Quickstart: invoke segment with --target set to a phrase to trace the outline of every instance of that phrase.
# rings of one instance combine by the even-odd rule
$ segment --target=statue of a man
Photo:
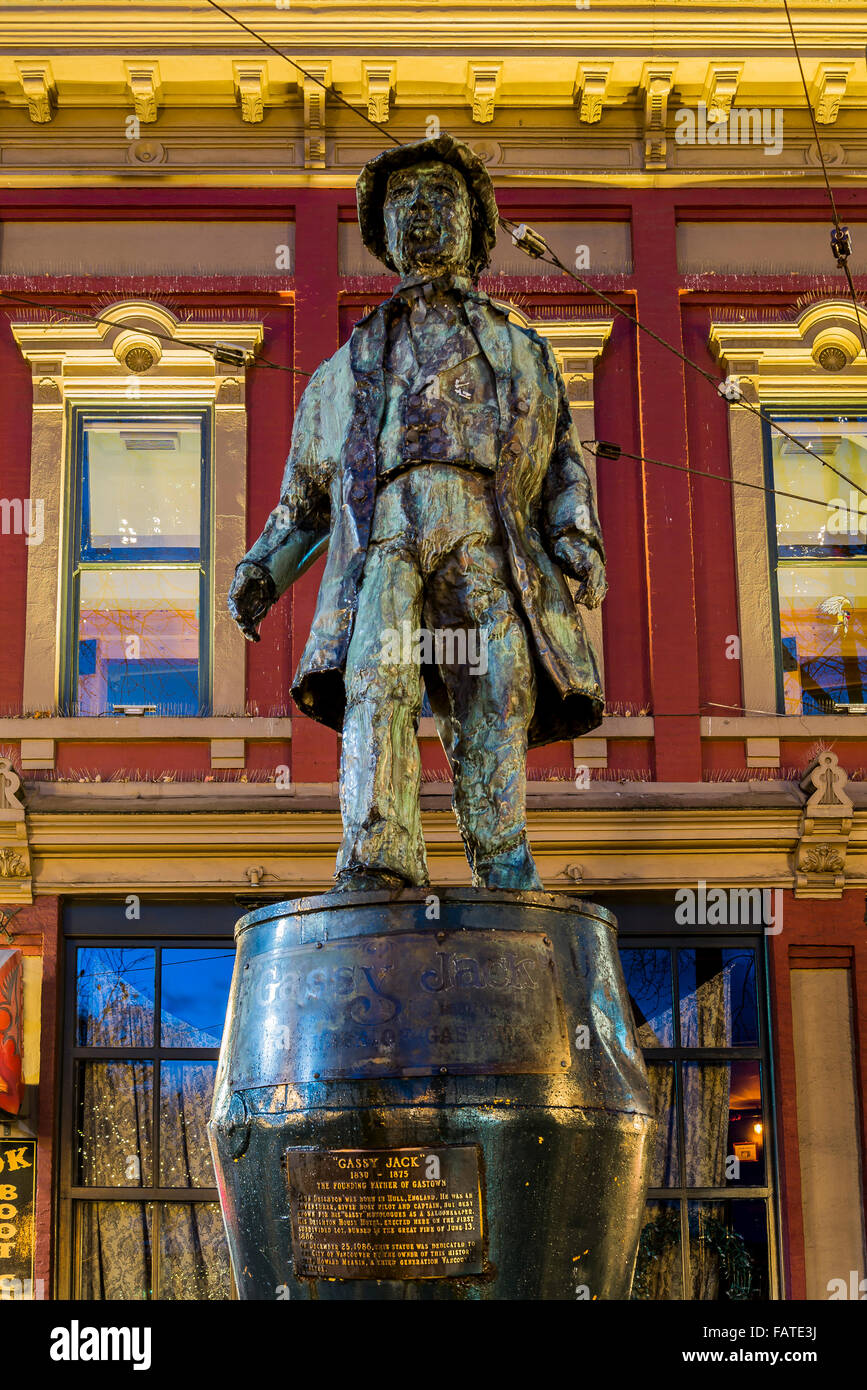
[[[469,147],[446,134],[386,151],[366,164],[357,183],[359,223],[366,247],[401,278],[391,297],[357,324],[349,341],[317,369],[300,401],[279,504],[239,567],[229,597],[230,611],[249,640],[269,608],[327,547],[327,559],[311,630],[291,691],[300,710],[342,733],[340,782],[343,829],[334,888],[350,891],[429,883],[419,806],[421,767],[417,738],[423,682],[454,777],[454,808],[476,887],[541,889],[526,835],[526,748],[579,735],[600,724],[603,706],[597,663],[575,602],[595,608],[606,594],[603,541],[560,373],[549,345],[475,287],[496,238],[499,214],[487,169]]]

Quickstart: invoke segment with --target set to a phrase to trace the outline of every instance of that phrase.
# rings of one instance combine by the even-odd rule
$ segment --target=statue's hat
[[[389,148],[373,158],[363,167],[356,184],[359,226],[364,244],[369,251],[391,269],[396,270],[388,252],[383,215],[388,176],[395,170],[420,163],[438,160],[453,167],[463,176],[469,192],[472,211],[472,237],[469,270],[474,280],[490,262],[490,253],[496,239],[498,224],[498,211],[492,182],[483,161],[469,146],[446,133],[442,133],[437,137]]]

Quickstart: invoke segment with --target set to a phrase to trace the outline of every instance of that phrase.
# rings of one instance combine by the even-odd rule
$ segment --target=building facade
[[[593,480],[608,551],[610,594],[588,621],[602,656],[607,706],[601,729],[529,754],[529,835],[546,886],[612,906],[660,1123],[633,1296],[648,1299],[864,1297],[867,1032],[867,362],[858,307],[831,250],[824,156],[840,220],[851,228],[854,295],[867,292],[867,65],[849,0],[809,4],[794,15],[818,143],[783,10],[767,3],[486,7],[237,2],[234,13],[303,71],[211,7],[93,5],[5,5],[0,33],[0,633],[0,1184],[0,1292],[5,1296],[228,1299],[233,1291],[205,1130],[233,957],[232,925],[246,907],[327,888],[339,837],[337,736],[292,709],[287,692],[312,616],[322,561],[286,595],[247,646],[225,612],[231,574],[277,499],[295,408],[307,377],[396,283],[361,247],[353,187],[360,166],[388,142],[449,130],[486,160],[504,218],[534,226],[577,278],[524,255],[504,228],[481,287],[552,342]],[[464,884],[469,876],[450,806],[449,770],[429,717],[421,718],[424,823],[433,883]]]

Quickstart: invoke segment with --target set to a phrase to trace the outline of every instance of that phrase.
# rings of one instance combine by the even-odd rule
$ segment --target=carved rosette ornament
[[[808,794],[799,828],[799,838],[794,858],[795,879],[794,889],[795,897],[825,899],[840,898],[845,887],[846,855],[853,822],[853,803],[846,792],[847,774],[839,765],[837,755],[829,750],[823,750],[813,761],[800,785],[802,791]]]

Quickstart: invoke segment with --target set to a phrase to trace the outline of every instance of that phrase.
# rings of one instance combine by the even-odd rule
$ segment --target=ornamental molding
[[[304,133],[304,169],[324,169],[326,165],[326,124],[325,119],[326,89],[332,82],[332,66],[331,62],[318,64],[305,61],[303,65],[308,75],[302,81]]]
[[[83,892],[104,898],[135,892],[191,898],[207,890],[219,893],[249,893],[249,867],[261,866],[263,892],[303,895],[329,886],[341,829],[336,785],[316,789],[329,809],[309,809],[312,789],[303,797],[271,790],[266,811],[260,788],[245,787],[246,801],[209,810],[196,803],[189,787],[189,801],[114,808],[107,803],[105,784],[75,789],[78,795],[28,813],[38,895]],[[607,809],[582,803],[592,792],[573,791],[570,808],[528,805],[528,831],[543,880],[551,891],[579,881],[583,893],[604,889],[669,889],[704,880],[723,887],[793,888],[793,854],[798,850],[801,812],[795,803],[765,808],[688,805],[664,808],[640,806],[640,789],[621,789],[631,802],[622,809]],[[421,813],[433,880],[448,886],[467,883],[466,861],[450,808],[452,786],[427,784]],[[803,896],[840,897],[839,871],[828,867],[842,851],[828,821],[807,846],[802,872],[808,883]],[[845,887],[867,888],[867,811],[856,812],[845,858]]]
[[[161,95],[161,86],[159,66],[156,62],[139,62],[127,61],[125,64],[129,94],[133,104],[134,114],[142,124],[155,122],[158,118]]]
[[[553,349],[560,369],[567,383],[572,377],[592,375],[593,367],[600,356],[613,330],[614,324],[613,317],[559,320],[537,320],[512,305],[503,304],[508,309],[510,320],[524,328],[530,328],[549,341]]]
[[[233,71],[236,94],[243,122],[254,124],[260,122],[264,119],[266,101],[269,93],[268,66],[266,62],[243,61],[233,63]]]
[[[218,342],[232,344],[250,357],[263,342],[263,325],[254,321],[182,320],[164,306],[147,300],[123,300],[98,310],[99,322],[76,320],[56,323],[43,321],[11,322],[12,336],[32,370],[34,409],[59,409],[65,403],[130,400],[139,405],[150,398],[173,403],[219,400],[221,382],[226,377],[243,385],[244,367],[218,362],[204,348]],[[230,404],[228,395],[220,404]]]
[[[390,112],[390,105],[394,84],[396,66],[394,62],[366,62],[363,69],[366,94],[368,119],[379,124],[388,123]]]
[[[218,596],[226,592],[245,543],[246,471],[246,431],[243,425],[246,367],[263,341],[263,324],[247,319],[181,319],[163,304],[147,300],[122,300],[96,310],[96,320],[72,319],[53,322],[50,312],[10,323],[14,340],[31,369],[33,388],[30,467],[32,496],[44,504],[45,540],[28,549],[26,627],[22,696],[24,711],[39,713],[57,708],[61,663],[58,577],[64,568],[65,500],[70,465],[68,405],[88,407],[105,406],[114,411],[209,409],[213,424],[211,457],[214,516],[220,520],[213,532],[213,589],[206,621],[212,626],[214,649],[213,708],[228,713],[244,710],[244,641]],[[29,721],[30,727],[22,738],[22,760],[32,767],[51,768],[56,755],[47,723]],[[225,356],[241,360],[218,361],[211,350],[217,344],[227,349]]]
[[[846,858],[853,826],[854,810],[853,804],[845,789],[848,779],[834,752],[826,750],[818,754],[800,784],[800,789],[808,794],[799,828],[799,841],[794,858],[794,893],[799,898],[829,899],[841,897],[846,884]]]
[[[644,164],[646,170],[660,170],[667,168],[667,141],[668,105],[676,69],[674,65],[646,63],[642,74],[641,89],[644,100]]]
[[[850,63],[819,63],[812,87],[811,97],[817,124],[834,124],[837,120],[854,65]]]
[[[15,63],[19,83],[31,121],[37,124],[47,124],[52,120],[57,102],[57,92],[50,63],[28,62]]]
[[[31,871],[31,861],[26,810],[19,777],[9,758],[0,758],[0,903],[7,905],[29,903],[33,901]]]
[[[729,119],[733,102],[737,95],[739,84],[743,70],[743,64],[726,64],[712,63],[709,68],[702,96],[707,112],[708,123],[718,123]]]
[[[494,118],[496,101],[500,88],[503,64],[499,62],[470,62],[468,66],[468,96],[472,110],[472,120],[477,123],[490,123]]]
[[[712,320],[708,342],[724,370],[752,388],[760,400],[772,398],[777,403],[814,400],[826,404],[851,398],[853,390],[862,390],[867,376],[867,361],[860,343],[858,315],[851,300],[830,298],[808,304],[794,319],[762,320]],[[860,317],[867,333],[867,305],[859,305]]]
[[[613,64],[606,64],[580,66],[576,87],[578,95],[578,111],[579,121],[586,124],[594,124],[599,122],[602,116]]]

